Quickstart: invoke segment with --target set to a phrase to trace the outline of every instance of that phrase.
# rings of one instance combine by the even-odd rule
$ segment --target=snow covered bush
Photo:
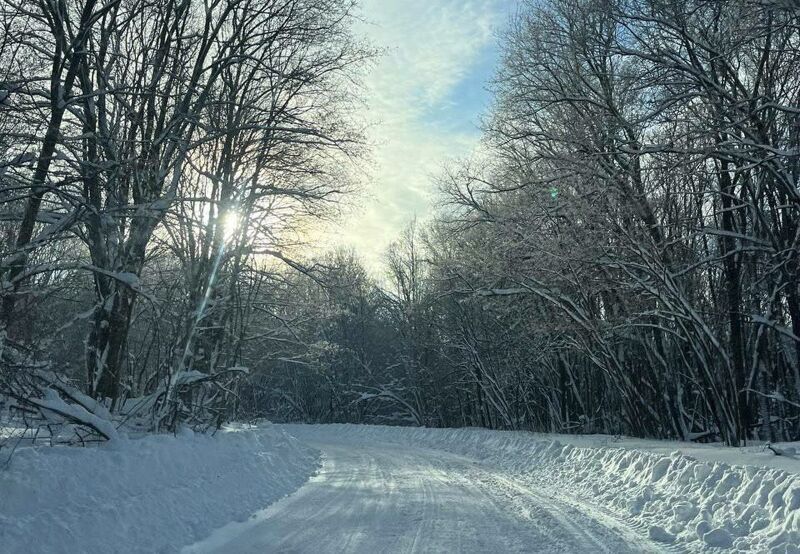
[[[110,413],[103,404],[87,396],[53,371],[35,368],[21,368],[14,371],[6,369],[0,378],[0,392],[9,399],[9,410],[18,414],[20,419],[29,427],[47,427],[50,437],[70,437],[81,442],[99,439],[109,440],[117,437],[117,432]]]
[[[233,392],[233,384],[238,377],[247,373],[245,368],[235,367],[210,375],[195,370],[179,372],[157,388],[154,392],[142,397],[126,399],[120,409],[121,415],[131,426],[144,431],[157,432],[167,431],[175,432],[182,426],[187,426],[196,431],[205,431],[217,429],[228,420]]]
[[[113,412],[109,408],[114,402],[104,403],[85,394],[67,378],[49,368],[47,364],[30,362],[19,350],[5,345],[0,362],[0,425],[5,420],[5,428],[16,430],[0,435],[0,441],[11,442],[15,438],[46,439],[52,444],[59,443],[82,444],[119,438],[118,428],[124,427],[127,432],[177,432],[184,427],[203,432],[218,429],[228,419],[233,382],[247,369],[238,367],[208,375],[198,371],[177,372],[148,395],[124,399],[117,403]]]
[[[52,444],[57,442],[80,443],[114,439],[118,436],[116,426],[110,413],[103,404],[84,394],[65,377],[49,369],[48,364],[34,362],[20,346],[11,343],[3,337],[0,342],[0,426],[6,430],[0,435],[0,447],[7,446],[11,449],[11,443],[23,439],[46,439]]]

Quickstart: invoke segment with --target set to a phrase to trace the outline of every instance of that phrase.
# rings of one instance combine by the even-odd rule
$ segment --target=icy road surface
[[[183,552],[258,553],[314,553],[459,552],[562,552],[591,553],[658,552],[658,547],[636,530],[606,514],[582,505],[564,492],[535,490],[502,471],[481,465],[468,458],[435,450],[386,444],[353,444],[332,432],[322,443],[317,435],[311,444],[323,453],[322,469],[296,492],[264,510],[248,521],[226,525],[203,541],[187,548]]]

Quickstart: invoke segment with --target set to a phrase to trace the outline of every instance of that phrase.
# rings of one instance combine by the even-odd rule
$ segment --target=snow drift
[[[625,448],[576,446],[522,432],[502,432],[477,429],[431,429],[370,426],[336,425],[332,426],[286,426],[297,437],[313,438],[335,430],[336,436],[346,436],[355,442],[412,444],[460,454],[513,472],[520,478],[555,494],[568,502],[571,497],[582,505],[591,504],[600,518],[608,515],[634,522],[655,541],[681,545],[694,552],[717,548],[756,552],[800,553],[800,475],[779,469],[750,466],[738,466],[696,459],[677,452],[667,455]]]
[[[244,520],[254,512],[299,488],[318,467],[317,453],[277,428],[267,425],[258,428],[230,427],[213,437],[189,432],[178,436],[153,435],[138,439],[122,439],[95,448],[37,447],[18,450],[6,471],[0,471],[0,549],[4,554],[40,552],[54,553],[97,552],[172,552],[207,535],[210,530],[236,520]]]

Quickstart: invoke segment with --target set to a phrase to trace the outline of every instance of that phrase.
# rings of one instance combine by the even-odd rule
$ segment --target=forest
[[[493,103],[481,121],[482,144],[471,156],[451,160],[436,174],[436,216],[411,221],[385,254],[382,272],[368,268],[353,249],[315,250],[321,221],[335,221],[358,196],[370,149],[361,117],[361,78],[381,52],[352,31],[360,16],[354,0],[0,0],[0,413],[53,441],[75,443],[113,439],[122,425],[148,432],[217,428],[227,421],[334,422],[503,429],[725,442],[800,440],[800,11],[794,0],[523,0],[498,38],[502,59],[489,86]]]

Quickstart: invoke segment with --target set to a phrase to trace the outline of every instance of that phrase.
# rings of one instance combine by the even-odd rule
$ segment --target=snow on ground
[[[595,518],[629,522],[656,542],[685,548],[690,551],[716,551],[731,550],[778,553],[800,553],[800,475],[784,469],[763,466],[762,460],[775,463],[776,455],[768,458],[755,451],[683,445],[684,449],[700,456],[696,458],[675,450],[665,454],[663,442],[630,440],[623,448],[613,447],[614,441],[604,437],[569,437],[578,444],[570,444],[541,435],[517,432],[502,432],[477,429],[444,430],[372,426],[332,425],[328,426],[285,426],[295,437],[314,442],[346,441],[366,445],[391,444],[409,447],[426,447],[464,456],[478,461],[481,466],[505,470],[508,482],[522,488],[514,494],[523,496],[524,490],[538,491]],[[747,464],[756,458],[761,466],[722,463],[717,458]],[[777,463],[793,466],[795,460],[787,459]],[[605,440],[609,444],[598,446],[596,441]]]
[[[456,551],[465,552],[635,552],[652,551],[800,553],[800,464],[796,458],[772,455],[759,445],[740,449],[600,436],[560,436],[472,429],[431,429],[346,425],[264,425],[257,427],[236,426],[212,436],[190,434],[121,439],[95,448],[21,447],[0,476],[0,552],[123,552],[299,552]]]
[[[96,447],[27,447],[18,449],[6,470],[0,470],[0,551],[5,554],[26,553],[138,553],[172,552],[207,535],[213,529],[232,521],[243,520],[259,509],[298,489],[318,467],[318,453],[273,426],[265,425],[258,428],[231,427],[213,436],[188,434],[178,436],[160,435],[134,439],[122,439]]]

